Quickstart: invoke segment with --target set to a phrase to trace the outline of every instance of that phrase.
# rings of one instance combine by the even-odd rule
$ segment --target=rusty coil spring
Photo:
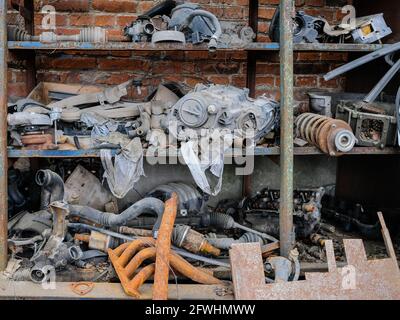
[[[295,131],[296,136],[319,148],[324,152],[332,156],[338,156],[344,153],[351,151],[355,145],[357,141],[350,126],[345,121],[334,119],[328,117],[310,113],[304,113],[297,117],[295,122],[296,132]]]

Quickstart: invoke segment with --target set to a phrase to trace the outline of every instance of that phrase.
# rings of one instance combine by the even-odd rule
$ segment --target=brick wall
[[[130,94],[133,99],[140,99],[159,83],[165,81],[176,81],[181,83],[187,91],[199,82],[208,82],[246,86],[246,52],[219,52],[211,55],[206,52],[89,52],[55,52],[48,55],[37,55],[38,81],[50,81],[66,83],[77,83],[109,85],[117,84],[131,78],[143,79],[143,88],[141,97],[134,89]],[[158,1],[110,0],[35,0],[35,33],[40,35],[42,15],[40,11],[43,5],[52,4],[57,10],[57,34],[76,34],[80,28],[95,25],[107,28],[110,40],[119,40],[123,38],[122,29],[139,15],[153,6]],[[338,53],[306,53],[296,53],[295,78],[295,99],[305,108],[308,100],[305,94],[310,88],[326,88],[334,90],[343,90],[344,79],[325,82],[322,77],[324,73],[346,60],[346,54]],[[264,53],[265,59],[257,65],[257,94],[265,93],[275,99],[279,99],[279,53]],[[192,0],[218,16],[220,20],[246,24],[248,17],[248,0]],[[328,20],[335,21],[341,18],[340,8],[348,1],[338,0],[296,0],[298,8],[314,15],[324,15]],[[24,82],[25,77],[23,67],[11,55],[9,77],[9,95],[22,97],[27,95]],[[280,0],[260,0],[258,41],[269,42],[267,34],[269,23]],[[9,11],[9,24],[18,24],[21,20],[16,12]]]

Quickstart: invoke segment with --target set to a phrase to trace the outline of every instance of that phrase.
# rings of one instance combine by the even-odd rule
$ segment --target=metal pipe
[[[280,240],[281,256],[288,258],[293,246],[294,239],[293,224],[293,175],[294,171],[293,124],[294,117],[293,112],[293,26],[294,0],[280,0],[280,57],[281,79],[281,174],[281,190],[280,213]]]
[[[364,99],[364,102],[370,103],[375,101],[379,95],[393,78],[399,71],[400,69],[400,58],[390,69],[385,75],[372,90]]]
[[[178,208],[178,197],[177,193],[173,193],[171,198],[165,202],[165,208],[156,245],[156,260],[153,291],[153,300],[168,300],[168,286],[170,262],[169,258],[171,250],[171,240]]]
[[[3,0],[0,0],[0,74],[3,74],[0,78],[0,126],[1,130],[0,139],[0,201],[1,205],[0,216],[0,271],[4,271],[6,269],[8,261],[8,232],[7,228],[8,220],[8,212],[7,175],[8,167],[7,144],[7,65],[7,55],[8,51],[7,44],[7,1]]]

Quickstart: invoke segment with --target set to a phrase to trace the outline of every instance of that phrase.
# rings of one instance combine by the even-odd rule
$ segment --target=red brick
[[[126,71],[126,70],[139,72],[140,73],[144,73],[148,72],[150,68],[150,64],[149,61],[140,60],[126,59],[120,59],[100,58],[102,59],[98,59],[98,68],[101,70],[107,70],[118,71],[116,70]]]
[[[95,15],[94,19],[95,21],[95,25],[98,26],[103,27],[114,26],[116,21],[115,15]]]
[[[133,0],[93,0],[93,5],[92,5],[94,10],[110,12],[121,13],[135,12],[136,10],[137,4],[135,4],[139,1]]]
[[[295,76],[295,86],[302,87],[310,87],[308,88],[316,87],[318,83],[317,77],[315,76]]]
[[[42,7],[46,5],[51,5],[55,7],[56,11],[80,12],[85,12],[89,11],[89,7],[90,1],[88,0],[56,0],[58,1],[50,0],[40,0],[38,1],[34,1],[35,9],[37,11],[41,11]]]

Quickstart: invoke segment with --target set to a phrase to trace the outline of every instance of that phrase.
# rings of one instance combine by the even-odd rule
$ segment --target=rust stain
[[[171,199],[167,200],[165,204],[165,208],[160,228],[156,246],[156,260],[153,291],[153,300],[168,300],[168,284],[169,266],[170,268],[169,260],[171,249],[171,242],[178,206],[178,195],[173,192]]]

